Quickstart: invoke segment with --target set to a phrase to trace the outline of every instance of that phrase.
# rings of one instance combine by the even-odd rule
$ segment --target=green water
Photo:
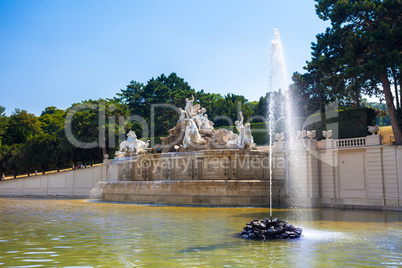
[[[0,266],[11,267],[398,267],[402,266],[402,212],[323,209],[304,210],[299,213],[287,209],[274,210],[273,215],[303,228],[303,238],[297,240],[275,241],[249,241],[234,237],[233,234],[242,230],[246,223],[253,219],[261,219],[270,214],[266,208],[221,208],[150,206],[90,202],[83,200],[4,199],[0,199]],[[301,214],[304,220],[298,220]]]

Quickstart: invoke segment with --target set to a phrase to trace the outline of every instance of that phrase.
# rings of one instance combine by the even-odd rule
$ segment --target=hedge
[[[295,118],[295,131],[304,129],[307,130],[316,130],[318,140],[323,140],[322,131],[332,129],[334,135],[330,138],[337,139],[341,139],[359,137],[363,137],[369,134],[366,126],[374,124],[376,116],[375,110],[368,108],[357,108],[351,109],[339,110],[332,114],[315,114],[308,117],[303,117]],[[268,125],[270,124],[262,122],[264,123],[251,123],[252,134],[257,145],[265,145],[269,144]],[[285,120],[279,120],[275,122],[274,133],[287,132],[284,131],[286,123]],[[223,128],[234,131],[236,133],[238,132],[234,127],[226,126],[221,128]]]

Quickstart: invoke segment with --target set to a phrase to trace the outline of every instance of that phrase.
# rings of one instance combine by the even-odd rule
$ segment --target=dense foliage
[[[219,94],[207,93],[202,90],[196,91],[190,87],[185,80],[173,73],[168,76],[162,75],[156,78],[152,78],[145,84],[133,81],[113,99],[86,100],[72,105],[66,110],[50,107],[45,108],[39,117],[24,110],[16,109],[10,116],[6,116],[4,107],[0,106],[0,173],[12,174],[16,176],[20,174],[32,173],[36,170],[43,172],[53,169],[58,170],[80,164],[92,164],[96,162],[101,162],[105,154],[113,156],[120,142],[126,138],[125,134],[130,130],[134,130],[140,138],[148,138],[152,136],[151,141],[160,141],[157,137],[168,135],[168,130],[175,126],[179,116],[177,108],[184,108],[186,98],[195,97],[195,102],[206,108],[210,119],[215,122],[215,127],[226,125],[233,125],[234,121],[238,119],[238,113],[241,108],[246,121],[255,122],[265,122],[267,97],[261,97],[260,102],[250,102],[242,96],[231,94],[223,96]]]
[[[402,144],[402,131],[400,126],[402,115],[401,67],[402,51],[402,2],[398,0],[316,0],[316,13],[323,20],[329,20],[332,24],[324,33],[318,34],[316,43],[312,43],[312,57],[305,68],[308,72],[304,74],[294,73],[292,89],[295,97],[300,105],[299,109],[306,114],[310,114],[315,111],[324,112],[325,105],[336,100],[342,105],[360,107],[362,95],[376,96],[385,99],[388,113],[397,144]]]

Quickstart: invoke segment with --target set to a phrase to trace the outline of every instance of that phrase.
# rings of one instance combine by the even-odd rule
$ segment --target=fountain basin
[[[214,206],[218,205],[227,206],[264,206],[269,205],[269,181],[261,180],[174,180],[172,181],[167,180],[163,181],[127,181],[103,182],[99,184],[103,201],[110,201],[136,203],[160,204],[175,205],[199,205]],[[282,181],[274,180],[272,192],[273,191],[272,206],[284,206],[285,194]]]
[[[107,181],[154,181],[177,180],[269,180],[269,153],[261,151],[227,150],[207,150],[203,151],[197,151],[155,154],[146,154],[120,159],[113,160],[112,168],[113,170],[112,174]]]

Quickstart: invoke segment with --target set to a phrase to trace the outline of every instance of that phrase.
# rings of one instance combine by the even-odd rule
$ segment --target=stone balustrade
[[[379,135],[368,135],[370,136],[356,138],[342,139],[338,139],[336,140],[330,139],[319,141],[317,143],[317,149],[323,149],[342,148],[363,147],[368,146],[381,145],[381,136]]]
[[[348,147],[355,147],[366,146],[366,138],[364,137],[360,138],[342,139],[340,139],[335,141],[336,145],[337,148]]]

